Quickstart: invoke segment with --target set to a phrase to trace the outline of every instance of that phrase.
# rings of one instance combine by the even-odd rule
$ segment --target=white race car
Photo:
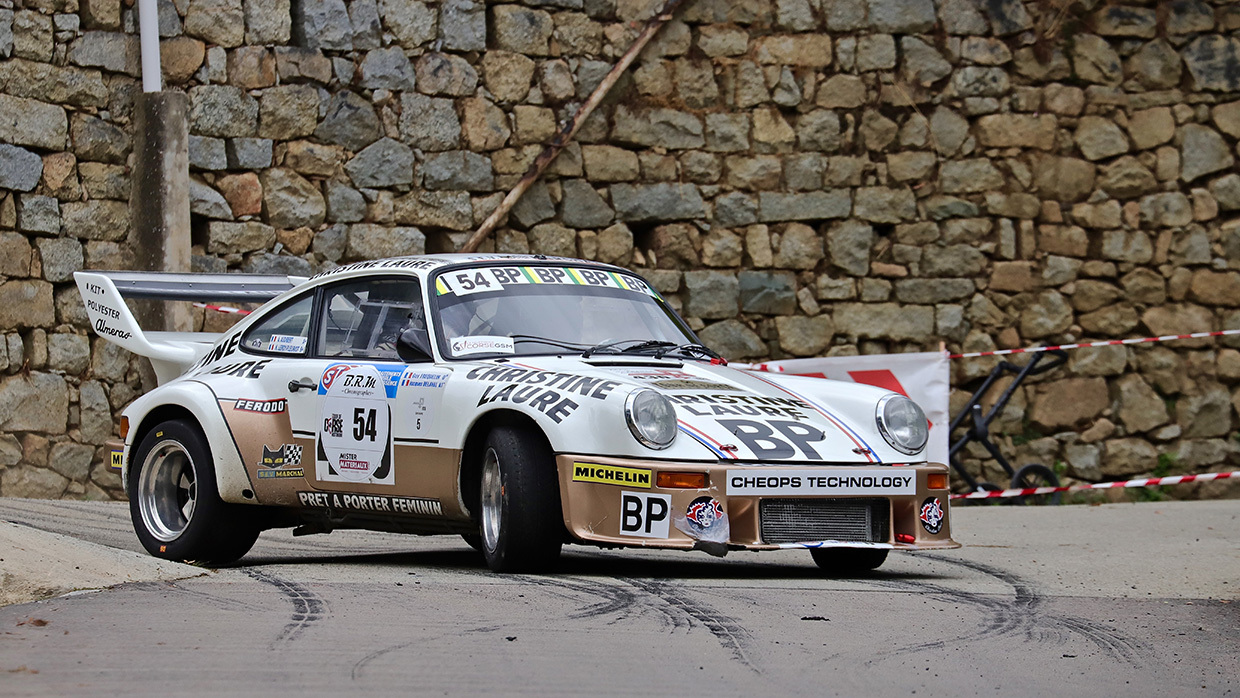
[[[904,396],[870,386],[733,369],[700,341],[650,284],[625,269],[591,262],[540,256],[439,255],[366,261],[336,268],[311,278],[123,272],[77,272],[76,279],[97,334],[151,360],[161,385],[125,409],[112,463],[122,472],[137,536],[153,556],[221,565],[242,557],[265,528],[294,527],[294,535],[346,528],[463,535],[495,571],[544,570],[555,561],[564,543],[701,550],[720,555],[730,550],[808,548],[821,568],[845,574],[880,566],[890,550],[951,549],[947,467],[926,462],[927,421],[920,408]],[[224,334],[143,332],[123,298],[266,303]]]

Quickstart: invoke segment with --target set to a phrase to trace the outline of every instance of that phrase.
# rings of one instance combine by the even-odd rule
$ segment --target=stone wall
[[[948,348],[969,351],[1030,344],[1240,327],[1240,4],[1226,0],[1105,3],[1083,0],[690,0],[484,249],[578,256],[630,266],[652,279],[709,342],[734,359],[758,359]],[[166,83],[190,96],[195,269],[306,274],[369,256],[451,250],[483,219],[634,38],[652,0],[531,0],[507,4],[459,0],[160,0],[160,27]],[[151,383],[149,368],[89,332],[71,273],[80,268],[123,268],[127,265],[133,104],[139,71],[135,10],[119,0],[0,0],[0,495],[55,497],[120,497],[100,444],[114,433],[117,411]],[[1232,467],[1239,462],[1240,342],[1234,338],[1076,351],[1068,367],[1020,389],[997,428],[1016,461],[1039,460],[1084,480]],[[956,405],[995,361],[956,361]],[[233,317],[210,313],[198,321],[216,330]]]

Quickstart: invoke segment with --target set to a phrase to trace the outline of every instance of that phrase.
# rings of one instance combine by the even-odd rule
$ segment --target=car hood
[[[875,417],[877,402],[890,391],[853,383],[737,369],[712,363],[609,355],[597,355],[586,360],[579,357],[522,357],[502,362],[504,366],[582,376],[616,382],[609,401],[614,406],[640,387],[658,391],[674,403],[680,430],[672,446],[662,452],[639,446],[633,437],[614,428],[624,422],[593,420],[587,436],[611,444],[611,448],[585,450],[596,453],[628,451],[646,457],[758,462],[776,464],[809,463],[866,464],[924,462],[924,454],[906,455],[892,449],[879,431]]]

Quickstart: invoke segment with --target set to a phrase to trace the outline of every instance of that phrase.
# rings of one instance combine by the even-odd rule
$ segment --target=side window
[[[326,357],[359,357],[397,361],[396,340],[406,328],[426,328],[419,281],[415,278],[355,281],[327,288],[323,296],[319,342],[319,352]]]
[[[313,294],[309,293],[298,299],[285,305],[247,330],[241,341],[242,347],[247,350],[293,356],[306,354],[309,335],[311,313],[313,305]]]

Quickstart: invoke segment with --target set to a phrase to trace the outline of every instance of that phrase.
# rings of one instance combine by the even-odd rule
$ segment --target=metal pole
[[[143,87],[143,91],[149,93],[162,91],[161,59],[160,54],[158,20],[157,0],[138,0],[140,33],[141,68]]]

